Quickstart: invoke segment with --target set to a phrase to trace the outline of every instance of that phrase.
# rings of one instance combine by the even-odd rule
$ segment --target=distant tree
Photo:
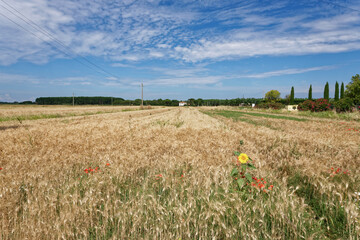
[[[356,76],[352,76],[351,81],[350,83],[346,85],[346,89],[345,93],[346,97],[348,97],[353,100],[354,104],[359,105],[360,103],[360,75],[358,74],[354,75]]]
[[[141,99],[135,99],[134,101],[134,105],[141,105]]]
[[[324,88],[324,99],[330,100],[329,99],[329,86],[328,82],[327,82]]]
[[[311,100],[312,100],[312,86],[311,84],[309,90],[308,95],[308,99]]]
[[[171,100],[172,103],[170,104],[173,106],[179,106],[179,101],[177,100]]]
[[[281,103],[287,105],[289,104],[290,100],[290,95],[288,94],[286,95],[285,96],[284,100],[281,100]]]
[[[202,106],[203,104],[203,99],[199,98],[195,101],[195,102],[197,106]]]
[[[169,99],[165,99],[163,102],[165,106],[171,106],[172,105],[172,101]]]
[[[294,103],[294,87],[291,88],[290,101],[290,105],[293,105]]]
[[[275,100],[279,99],[280,95],[280,92],[276,90],[272,90],[268,91],[265,95],[265,99],[269,101],[277,101]]]
[[[191,106],[195,105],[195,99],[194,98],[190,98],[191,99],[188,99],[187,103],[189,103],[187,104]]]
[[[344,84],[342,81],[340,95],[340,99],[343,99],[345,97],[345,93],[344,90],[345,92],[344,88]]]
[[[339,100],[339,85],[337,81],[336,80],[335,89],[335,95],[334,97],[336,102],[337,101]]]

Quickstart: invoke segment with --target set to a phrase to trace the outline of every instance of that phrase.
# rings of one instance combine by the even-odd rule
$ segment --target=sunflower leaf
[[[242,178],[238,179],[237,181],[239,188],[242,188],[245,183],[244,179]]]
[[[257,169],[256,168],[252,163],[248,163],[249,168],[253,169]]]
[[[252,182],[252,178],[251,174],[247,173],[245,173],[245,175],[246,179],[250,182]]]
[[[231,176],[236,176],[239,172],[237,168],[233,168],[231,172]]]

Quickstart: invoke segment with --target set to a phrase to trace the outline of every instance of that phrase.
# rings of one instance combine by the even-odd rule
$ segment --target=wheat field
[[[360,239],[360,206],[359,202],[360,182],[360,123],[356,121],[346,121],[299,117],[300,120],[238,113],[239,109],[204,108],[157,108],[141,110],[137,108],[125,110],[119,107],[27,107],[15,109],[1,106],[1,115],[8,118],[0,124],[0,239]],[[265,179],[273,185],[273,189],[266,192],[254,188],[250,191],[240,191],[229,174],[236,163],[235,150],[239,150],[251,157],[256,168],[253,172],[254,176]],[[35,115],[44,116],[35,120],[20,117]],[[58,118],[46,118],[50,114],[57,114]],[[245,143],[240,146],[240,139]]]

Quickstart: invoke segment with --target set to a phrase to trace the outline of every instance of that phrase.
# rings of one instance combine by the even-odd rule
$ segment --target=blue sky
[[[0,0],[0,101],[17,101],[32,100],[41,96],[71,96],[73,92],[78,96],[110,96],[135,99],[140,97],[140,83],[144,82],[144,99],[166,98],[184,100],[191,98],[212,98],[263,97],[268,90],[278,89],[283,97],[290,93],[291,86],[295,87],[295,97],[306,97],[309,85],[313,84],[313,97],[321,97],[325,83],[329,81],[332,96],[336,81],[348,83],[353,75],[360,73],[360,0],[276,0],[222,1],[214,0],[185,0],[181,1],[141,0],[110,1],[106,0]]]

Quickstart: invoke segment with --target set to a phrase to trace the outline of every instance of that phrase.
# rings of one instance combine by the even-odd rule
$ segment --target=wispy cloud
[[[299,74],[308,72],[317,71],[334,69],[337,66],[321,66],[321,67],[301,68],[294,68],[281,70],[265,72],[256,74],[242,75],[241,78],[266,78],[278,76],[287,75]]]
[[[94,80],[95,81],[92,77],[88,77],[85,76],[81,77],[69,77],[57,78],[49,80],[46,79],[42,81],[48,81],[49,84],[54,85],[65,86],[77,84],[82,85],[90,85],[94,84]]]
[[[191,85],[191,84],[202,85],[215,84],[220,82],[221,81],[226,79],[228,77],[220,76],[208,76],[204,77],[184,77],[164,78],[158,79],[145,81],[144,83],[148,85],[157,85],[170,86]]]

